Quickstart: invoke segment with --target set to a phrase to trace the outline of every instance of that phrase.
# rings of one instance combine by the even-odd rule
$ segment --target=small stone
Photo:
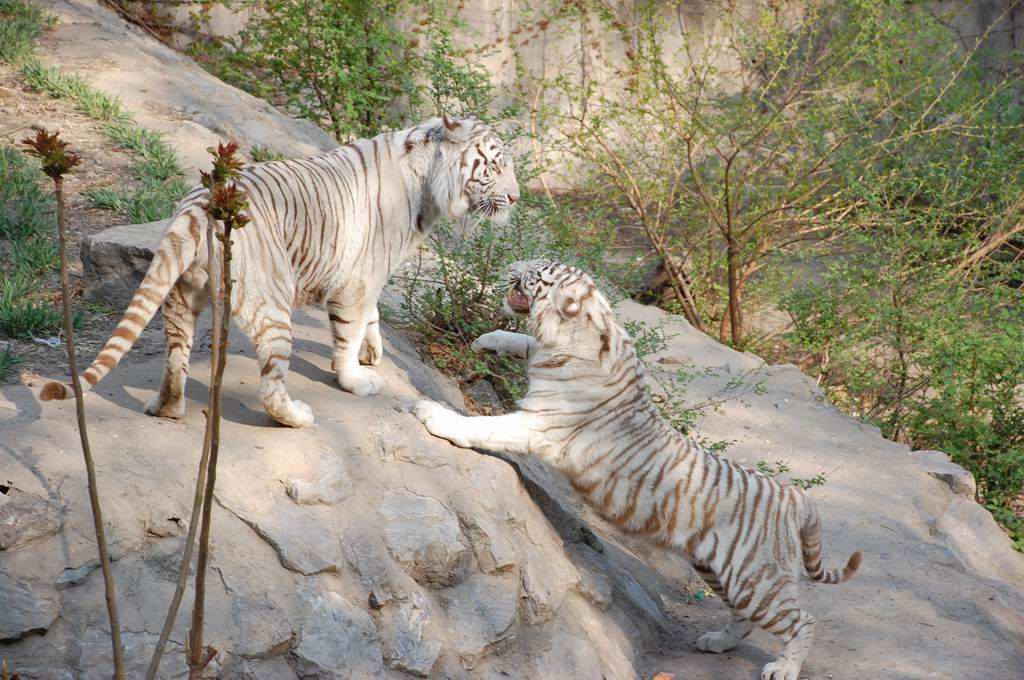
[[[923,451],[915,451],[910,454],[920,466],[924,468],[929,474],[946,484],[953,493],[967,498],[974,499],[976,495],[976,482],[972,474],[962,467],[952,462],[948,455],[940,451],[925,450]]]
[[[0,642],[13,642],[34,634],[44,634],[59,616],[59,608],[55,594],[51,591],[41,589],[31,584],[0,573]]]
[[[503,408],[502,401],[489,381],[481,379],[476,381],[466,389],[465,394],[469,397],[477,404],[489,410],[499,410]]]
[[[323,474],[315,480],[289,479],[286,483],[286,491],[289,497],[297,503],[306,505],[319,504],[333,505],[341,501],[352,494],[352,487],[347,475],[342,468],[333,468]]]
[[[298,643],[293,651],[299,676],[304,680],[366,680],[385,677],[379,637],[372,621],[367,613],[350,603],[339,594],[332,591],[325,591],[311,596],[308,603],[311,611],[301,626]]]
[[[438,595],[444,605],[448,623],[452,631],[451,648],[457,654],[466,668],[472,668],[484,658],[499,651],[514,638],[518,609],[519,585],[513,577],[474,575],[456,587],[442,591]]]
[[[100,566],[100,559],[89,561],[82,565],[76,568],[65,568],[61,575],[55,580],[55,586],[57,590],[63,590],[73,586],[80,585],[90,573]]]
[[[15,488],[8,488],[7,492],[0,495],[0,551],[20,547],[35,539],[51,535],[60,530],[62,523],[58,510],[50,501],[38,495],[24,492]]]
[[[405,672],[418,677],[427,677],[434,666],[441,651],[441,643],[437,640],[426,638],[426,630],[431,620],[428,601],[421,592],[413,592],[407,600],[393,604],[382,610],[379,629],[383,647],[383,656],[389,668]]]
[[[435,499],[402,491],[395,491],[386,495],[380,511],[387,523],[385,529],[385,540],[393,557],[421,585],[440,587],[456,584],[464,578],[472,564],[473,555],[455,514]]]

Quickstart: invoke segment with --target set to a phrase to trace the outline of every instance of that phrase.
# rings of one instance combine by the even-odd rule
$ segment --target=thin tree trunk
[[[741,309],[741,288],[739,280],[739,245],[731,231],[727,236],[727,273],[728,295],[728,309],[732,346],[737,349],[742,349],[743,331],[743,323]]]
[[[213,353],[216,358],[212,365],[211,400],[209,417],[210,451],[202,516],[196,571],[195,595],[189,639],[190,661],[190,680],[201,680],[203,671],[217,651],[203,646],[203,629],[205,613],[205,591],[209,552],[211,517],[216,479],[216,469],[219,451],[221,412],[221,393],[228,343],[228,327],[231,316],[231,222],[224,222],[224,233],[222,237],[215,236],[216,220],[211,218],[208,234],[209,239],[220,238],[222,245],[220,298],[213,298]],[[214,282],[211,276],[211,289]]]
[[[210,458],[212,430],[209,411],[207,411],[207,420],[201,457],[198,468],[197,478],[189,526],[175,590],[162,630],[145,676],[145,680],[155,680],[162,654],[173,627],[187,583],[192,561],[196,536],[200,524],[206,485],[206,477]],[[210,298],[214,302],[211,306],[214,315],[218,312],[217,302],[220,292],[219,278],[221,267],[208,229],[208,257]],[[217,351],[213,351],[211,359],[211,379],[216,374],[221,357]],[[216,318],[214,322],[215,346],[217,340],[218,326]]]
[[[60,275],[62,290],[62,307],[67,355],[76,405],[76,414],[87,475],[87,483],[101,569],[104,583],[105,597],[111,631],[111,638],[114,672],[114,680],[125,680],[124,663],[115,588],[104,529],[95,467],[87,434],[83,395],[75,353],[73,317],[71,312],[65,226],[65,210],[62,178],[58,176],[54,178],[57,207],[57,221],[59,241]]]

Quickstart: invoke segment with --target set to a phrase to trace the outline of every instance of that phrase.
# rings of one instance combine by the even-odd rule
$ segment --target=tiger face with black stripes
[[[452,216],[471,215],[490,219],[500,224],[506,223],[519,196],[519,190],[511,157],[506,150],[505,145],[492,128],[477,121],[477,125],[469,125],[449,128],[446,124],[446,144],[444,161],[446,170],[435,175],[438,185],[434,189],[434,195],[447,198],[447,211]],[[459,178],[460,184],[452,184],[451,178]]]
[[[576,488],[602,515],[626,532],[644,536],[659,546],[681,553],[730,609],[733,619],[720,630],[708,632],[695,641],[700,650],[717,653],[732,649],[757,626],[773,633],[785,644],[781,655],[762,668],[762,680],[796,680],[811,644],[816,619],[799,605],[799,578],[803,574],[820,583],[843,583],[853,576],[861,563],[861,552],[854,552],[843,569],[823,570],[821,559],[821,526],[816,506],[802,490],[765,477],[715,455],[665,421],[646,391],[644,373],[630,338],[590,276],[577,268],[554,261],[519,262],[511,267],[506,310],[526,317],[531,335],[496,331],[483,335],[474,342],[474,348],[527,358],[529,386],[517,412],[496,416],[466,417],[429,400],[416,403],[412,411],[430,432],[459,446],[538,456],[565,473]]]

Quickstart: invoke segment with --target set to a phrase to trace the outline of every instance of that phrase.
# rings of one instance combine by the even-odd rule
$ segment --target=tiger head
[[[514,262],[509,269],[509,290],[504,303],[506,312],[528,316],[528,325],[532,334],[546,348],[579,356],[594,356],[603,359],[609,356],[609,345],[618,346],[618,337],[613,344],[611,337],[620,335],[609,304],[590,276],[580,269],[560,262],[547,260]]]
[[[431,127],[430,138],[437,141],[438,152],[431,165],[428,178],[434,201],[443,217],[458,219],[468,215],[488,218],[500,224],[508,223],[514,205],[520,197],[519,188],[514,172],[512,160],[501,140],[489,125],[474,118],[450,119],[446,116],[440,119],[434,119],[425,124]]]

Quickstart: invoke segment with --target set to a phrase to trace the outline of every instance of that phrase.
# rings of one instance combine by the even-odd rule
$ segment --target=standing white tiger
[[[333,365],[341,388],[359,395],[376,394],[382,387],[380,376],[359,364],[379,364],[382,355],[377,306],[378,296],[393,271],[419,245],[439,219],[478,215],[505,221],[520,194],[510,158],[491,127],[475,119],[454,120],[435,118],[413,127],[354,142],[315,157],[250,165],[243,169],[236,183],[248,193],[250,224],[233,234],[233,316],[254,343],[261,372],[260,398],[269,416],[292,427],[310,426],[314,420],[310,407],[287,396],[285,381],[292,345],[291,319],[294,306],[325,300],[333,336]],[[145,407],[148,414],[175,418],[184,415],[183,394],[196,319],[207,300],[207,189],[195,189],[181,201],[147,272],[116,331],[83,376],[83,386],[92,387],[116,366],[162,303],[167,341],[166,365],[160,391]],[[41,399],[68,398],[72,390],[59,382],[49,382],[42,389]]]
[[[757,625],[777,635],[785,645],[782,654],[763,668],[762,680],[796,680],[811,643],[815,620],[798,605],[800,572],[821,583],[841,583],[852,577],[861,563],[861,552],[854,552],[843,570],[822,570],[819,515],[812,501],[799,489],[776,482],[713,455],[666,423],[645,391],[643,371],[627,332],[616,322],[607,301],[584,271],[556,262],[537,261],[513,264],[506,306],[512,312],[529,315],[528,324],[533,336],[497,331],[482,335],[473,347],[529,358],[529,387],[518,412],[494,417],[465,417],[429,400],[416,403],[413,411],[430,432],[460,446],[536,455],[565,472],[578,490],[608,519],[629,533],[643,534],[663,547],[680,551],[731,610],[734,618],[723,630],[705,633],[695,644],[702,650],[719,653],[734,647]]]

